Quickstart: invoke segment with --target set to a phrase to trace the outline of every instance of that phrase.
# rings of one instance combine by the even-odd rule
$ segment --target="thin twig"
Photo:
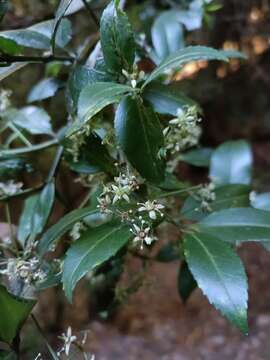
[[[22,62],[43,63],[47,63],[55,61],[65,61],[74,62],[75,58],[68,56],[57,56],[53,55],[45,56],[32,56],[14,55],[10,55],[6,54],[4,55],[0,55],[0,63],[6,63],[7,67],[8,66],[12,63],[17,62]]]
[[[47,178],[47,182],[50,182],[55,176],[56,173],[58,168],[61,161],[62,156],[63,152],[63,146],[59,146],[56,152],[56,155],[53,162],[51,167]]]

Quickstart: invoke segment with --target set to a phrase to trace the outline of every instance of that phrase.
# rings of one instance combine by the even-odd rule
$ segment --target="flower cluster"
[[[5,275],[11,280],[18,279],[18,278],[22,280],[25,284],[29,285],[34,283],[45,279],[46,275],[44,271],[40,269],[40,261],[36,258],[32,258],[28,260],[25,260],[21,258],[9,258],[5,269],[0,271],[1,275]]]
[[[212,211],[211,207],[211,203],[216,200],[215,185],[214,183],[210,183],[204,186],[200,189],[198,191],[195,195],[196,200],[200,201],[201,205],[201,210],[208,212]]]
[[[20,182],[16,183],[15,184],[14,180],[11,180],[5,183],[1,182],[0,183],[0,196],[11,196],[16,194],[20,192],[21,192],[22,186],[23,188],[23,183]]]
[[[1,89],[0,92],[0,112],[3,112],[7,110],[11,106],[10,97],[12,93],[11,90]]]
[[[144,71],[139,71],[138,66],[136,65],[134,65],[132,73],[128,73],[126,70],[122,69],[122,73],[134,89],[135,88],[136,88],[138,82],[144,78],[145,76],[145,75]]]
[[[132,219],[132,223],[130,231],[134,236],[133,243],[139,243],[142,250],[145,242],[146,245],[150,245],[158,239],[153,233],[152,220],[157,220],[158,217],[163,217],[164,215],[162,211],[165,207],[165,206],[159,203],[155,200],[151,201],[149,200],[144,203],[137,203],[138,207],[138,213],[145,213],[149,217],[149,221],[147,221],[141,216]]]
[[[91,135],[90,134],[90,126],[86,124],[83,128],[72,135],[71,135],[69,139],[70,141],[69,145],[66,149],[67,152],[71,154],[74,162],[78,162],[79,161],[80,151],[81,146],[85,144],[87,136]]]
[[[74,345],[83,353],[84,357],[84,359],[89,360],[95,360],[95,355],[90,355],[90,357],[84,352],[83,347],[85,345],[87,338],[87,332],[84,333],[83,340],[79,341],[78,337],[72,333],[72,328],[69,326],[66,332],[59,336],[59,339],[63,341],[63,345],[59,351],[58,350],[57,355],[60,359],[61,354],[63,353],[68,357],[70,354],[71,346]]]
[[[177,117],[169,121],[169,126],[164,129],[165,143],[165,149],[173,153],[177,153],[185,150],[198,144],[199,139],[201,135],[201,129],[198,124],[202,121],[198,114],[197,106],[191,106],[184,110],[178,109],[177,113]]]
[[[123,173],[120,173],[119,176],[114,178],[114,182],[110,184],[104,186],[103,191],[98,200],[99,204],[98,207],[102,213],[110,213],[109,206],[113,205],[122,200],[126,202],[130,202],[130,194],[135,191],[139,189],[139,183],[134,175],[127,175]]]

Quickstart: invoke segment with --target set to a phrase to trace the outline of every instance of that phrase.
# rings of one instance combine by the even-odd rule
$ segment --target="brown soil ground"
[[[247,267],[250,285],[249,323],[250,327],[250,332],[249,336],[242,335],[235,329],[231,327],[217,311],[210,306],[206,299],[199,290],[195,291],[186,305],[182,304],[177,294],[176,283],[178,264],[162,264],[153,265],[149,272],[147,284],[136,294],[130,297],[128,304],[121,309],[115,319],[109,323],[93,322],[90,326],[90,332],[88,344],[90,351],[95,353],[97,360],[231,360],[270,360],[270,297],[269,284],[270,276],[268,270],[270,266],[270,257],[267,251],[251,243],[240,250],[241,255]]]

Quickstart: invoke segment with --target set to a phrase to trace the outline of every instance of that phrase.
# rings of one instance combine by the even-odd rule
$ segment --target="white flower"
[[[163,133],[165,137],[166,145],[166,149],[173,153],[185,150],[193,146],[197,145],[201,134],[201,129],[198,123],[202,121],[198,116],[197,107],[193,106],[186,109],[187,110],[178,109],[177,113],[177,117],[169,121],[169,126],[164,129]]]
[[[165,206],[159,203],[158,204],[156,200],[152,201],[149,200],[144,203],[138,203],[138,205],[141,205],[138,209],[139,212],[148,212],[149,217],[153,220],[155,220],[157,219],[157,215],[164,216],[163,212],[160,210],[164,210]]]
[[[195,199],[201,202],[201,209],[208,212],[212,211],[211,206],[210,204],[214,201],[216,200],[215,185],[214,183],[210,183],[204,186],[200,189],[198,191],[195,195]]]
[[[5,269],[0,271],[0,274],[7,275],[10,280],[14,279],[19,278],[24,281],[25,284],[31,284],[36,282],[41,281],[46,277],[46,273],[40,269],[40,261],[36,258],[32,258],[27,260],[20,258],[9,258]]]
[[[10,97],[12,93],[11,90],[7,90],[4,89],[0,90],[0,111],[3,112],[7,110],[11,106]]]
[[[16,183],[15,184],[14,180],[11,180],[6,183],[0,182],[0,196],[6,195],[7,196],[15,195],[17,193],[21,192],[21,189],[23,185],[24,184],[20,182]]]
[[[135,236],[133,240],[136,244],[137,242],[141,243],[141,249],[143,249],[143,243],[147,243],[145,244],[150,245],[157,239],[152,233],[151,228],[145,221],[140,219],[140,224],[135,224],[137,223],[132,224],[132,228],[130,228],[130,230]]]
[[[87,229],[85,225],[84,226],[83,222],[76,222],[73,226],[73,227],[69,234],[74,241],[78,240],[81,236],[81,233],[85,230]]]
[[[130,201],[129,197],[130,191],[130,187],[128,186],[119,186],[112,184],[111,186],[112,190],[111,191],[113,195],[113,204],[114,204],[118,201],[123,199],[124,200],[128,202]]]
[[[72,328],[69,326],[66,333],[63,333],[59,338],[64,342],[63,346],[59,352],[58,353],[59,356],[63,351],[67,357],[68,356],[70,351],[71,344],[77,341],[77,336],[73,335],[72,334]]]

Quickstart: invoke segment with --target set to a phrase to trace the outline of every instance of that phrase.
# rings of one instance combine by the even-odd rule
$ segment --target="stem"
[[[74,62],[74,58],[70,56],[57,56],[53,55],[45,56],[30,56],[16,55],[18,56],[5,54],[4,55],[0,55],[0,62],[5,63],[7,63],[7,67],[10,63],[19,62],[23,62],[42,63],[47,63],[57,61],[65,61]]]
[[[18,136],[16,137],[19,137],[25,145],[29,147],[32,146],[31,142],[27,139],[19,129],[12,123],[12,122],[8,124],[9,128]]]
[[[96,15],[89,4],[88,4],[87,0],[82,0],[83,3],[85,7],[89,13],[90,15],[97,27],[99,30],[99,21]]]
[[[22,154],[29,153],[36,151],[39,151],[56,145],[59,143],[57,139],[55,139],[37,145],[33,145],[30,147],[26,147],[8,150],[4,150],[0,151],[0,160],[2,156],[3,157],[9,156]]]
[[[7,202],[5,205],[6,218],[9,226],[10,236],[15,250],[17,255],[19,252],[19,251],[16,240],[13,229],[9,205]]]
[[[197,185],[195,186],[179,190],[169,192],[162,194],[164,195],[159,196],[159,200],[160,199],[176,195],[185,194],[183,193],[188,193],[190,191],[196,190],[201,188],[201,185]]]
[[[82,201],[78,208],[78,209],[82,209],[88,202],[90,198],[91,194],[91,190],[89,190],[89,191],[85,197]]]
[[[55,176],[56,173],[59,165],[60,165],[61,160],[63,152],[63,146],[59,146],[56,152],[56,155],[53,162],[47,178],[47,182],[50,182]]]
[[[55,352],[50,345],[45,334],[38,321],[36,317],[32,314],[31,313],[31,317],[36,327],[40,334],[43,338],[49,351],[51,355],[53,360],[59,360],[59,359]]]

